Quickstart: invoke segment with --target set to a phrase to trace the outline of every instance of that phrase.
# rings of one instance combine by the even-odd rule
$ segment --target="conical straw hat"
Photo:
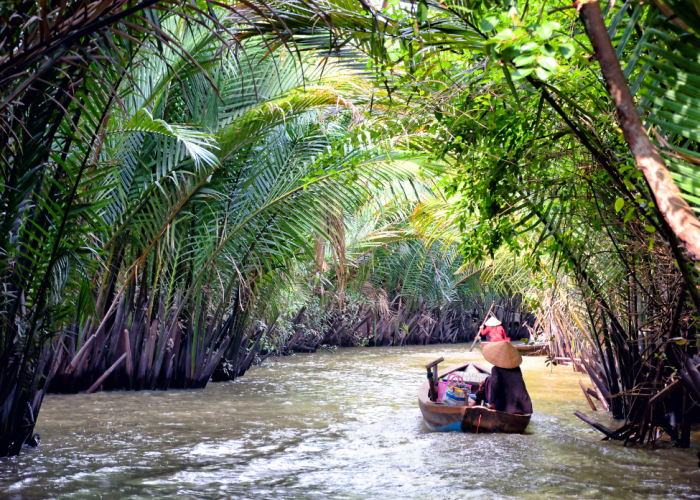
[[[483,324],[486,326],[497,326],[503,324],[497,318],[492,316]]]
[[[492,342],[483,346],[482,353],[485,359],[490,363],[497,367],[508,369],[518,367],[522,362],[522,358],[519,352],[508,341],[500,341],[498,342]]]

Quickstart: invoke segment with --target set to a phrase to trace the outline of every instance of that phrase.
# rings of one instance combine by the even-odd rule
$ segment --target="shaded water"
[[[700,471],[697,466],[697,444],[692,450],[623,448],[620,444],[599,442],[601,436],[571,415],[586,405],[577,382],[579,376],[568,367],[545,368],[542,358],[524,358],[523,371],[535,411],[526,435],[479,435],[431,432],[425,427],[416,400],[417,387],[426,379],[424,365],[441,355],[447,359],[443,367],[466,359],[483,360],[478,352],[468,354],[465,345],[393,348],[345,349],[336,352],[298,355],[254,369],[234,383],[210,384],[206,390],[49,396],[44,401],[37,428],[44,444],[17,457],[0,460],[0,498],[133,498],[150,497],[283,499],[288,498],[330,498],[353,499],[378,498],[700,498]]]

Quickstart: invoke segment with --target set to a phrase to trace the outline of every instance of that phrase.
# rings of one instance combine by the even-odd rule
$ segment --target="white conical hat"
[[[482,353],[485,359],[490,363],[500,368],[510,369],[519,366],[522,362],[522,358],[519,352],[507,341],[499,341],[497,342],[492,342],[483,346]]]
[[[486,327],[487,326],[496,326],[501,325],[501,321],[499,321],[496,317],[492,316],[484,323]]]

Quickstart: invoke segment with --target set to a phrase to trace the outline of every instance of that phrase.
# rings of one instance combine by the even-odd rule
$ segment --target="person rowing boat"
[[[503,341],[507,340],[506,332],[501,325],[503,324],[497,318],[492,316],[485,322],[480,331],[481,337],[490,342],[496,342]]]
[[[532,414],[532,404],[525,384],[520,366],[522,358],[519,352],[508,342],[492,342],[482,348],[482,353],[485,359],[494,366],[491,371],[491,375],[484,381],[483,394],[490,407],[496,410],[513,414]]]

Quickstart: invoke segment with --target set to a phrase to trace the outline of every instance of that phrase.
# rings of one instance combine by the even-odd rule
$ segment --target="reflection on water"
[[[482,361],[479,352],[468,354],[464,345],[393,348],[344,349],[337,352],[298,355],[254,369],[236,383],[210,384],[207,390],[52,396],[45,399],[37,428],[44,444],[17,457],[0,461],[0,498],[127,498],[180,496],[190,498],[465,498],[642,498],[700,498],[700,474],[696,461],[697,445],[692,450],[624,448],[616,443],[601,443],[600,435],[571,415],[586,405],[577,382],[579,376],[566,367],[546,368],[542,358],[525,358],[523,372],[536,412],[525,435],[479,435],[430,432],[424,425],[416,400],[416,390],[425,377],[424,365],[442,354],[449,365],[468,357]]]

